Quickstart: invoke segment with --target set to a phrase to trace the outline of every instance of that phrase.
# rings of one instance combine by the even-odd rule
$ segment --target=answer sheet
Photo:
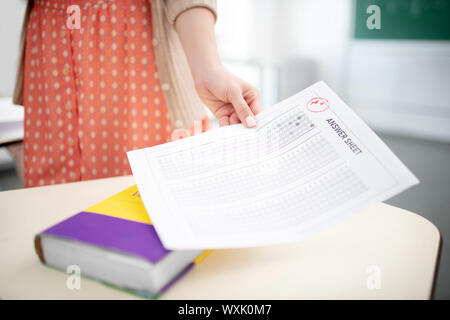
[[[383,201],[418,183],[417,179],[377,136],[325,83],[320,82],[262,112],[257,117],[257,127],[249,129],[240,124],[212,130],[208,132],[161,145],[127,152],[128,157],[142,200],[164,246],[169,249],[208,249],[258,246],[298,240],[346,217],[371,203]]]

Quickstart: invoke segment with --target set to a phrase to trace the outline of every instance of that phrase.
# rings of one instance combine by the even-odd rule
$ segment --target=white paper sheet
[[[298,240],[346,217],[368,204],[385,200],[418,183],[417,179],[362,120],[322,81],[266,110],[257,116],[258,126],[250,130],[241,125],[229,126],[191,137],[157,146],[128,152],[128,156],[135,180],[148,213],[165,247],[171,249],[202,249],[258,246]]]

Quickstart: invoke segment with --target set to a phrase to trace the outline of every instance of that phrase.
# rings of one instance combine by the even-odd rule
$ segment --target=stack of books
[[[194,265],[200,261],[209,251],[193,250],[171,251],[164,248],[151,222],[140,197],[136,186],[133,186],[37,234],[35,238],[35,245],[36,251],[42,263],[65,272],[69,266],[78,266],[82,276],[96,280],[111,286],[131,292],[140,296],[151,298],[156,298],[181,277]]]

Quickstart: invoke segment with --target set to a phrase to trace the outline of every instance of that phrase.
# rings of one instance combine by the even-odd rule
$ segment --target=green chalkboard
[[[450,40],[450,0],[354,0],[354,37],[357,39],[401,39],[434,40]],[[367,9],[372,5],[379,6],[380,20],[380,29],[373,28],[373,24],[374,20],[370,20],[372,29],[367,26],[367,19],[376,12],[367,13]]]

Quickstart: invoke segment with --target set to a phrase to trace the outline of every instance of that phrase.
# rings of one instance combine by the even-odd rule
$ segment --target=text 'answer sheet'
[[[297,94],[261,112],[257,117],[258,124],[256,128],[249,129],[240,124],[217,129],[191,137],[156,146],[127,152],[128,157],[142,200],[164,246],[170,249],[207,249],[258,246],[298,240],[346,217],[371,203],[383,201],[418,183],[417,179],[362,120],[323,82],[319,82]]]

